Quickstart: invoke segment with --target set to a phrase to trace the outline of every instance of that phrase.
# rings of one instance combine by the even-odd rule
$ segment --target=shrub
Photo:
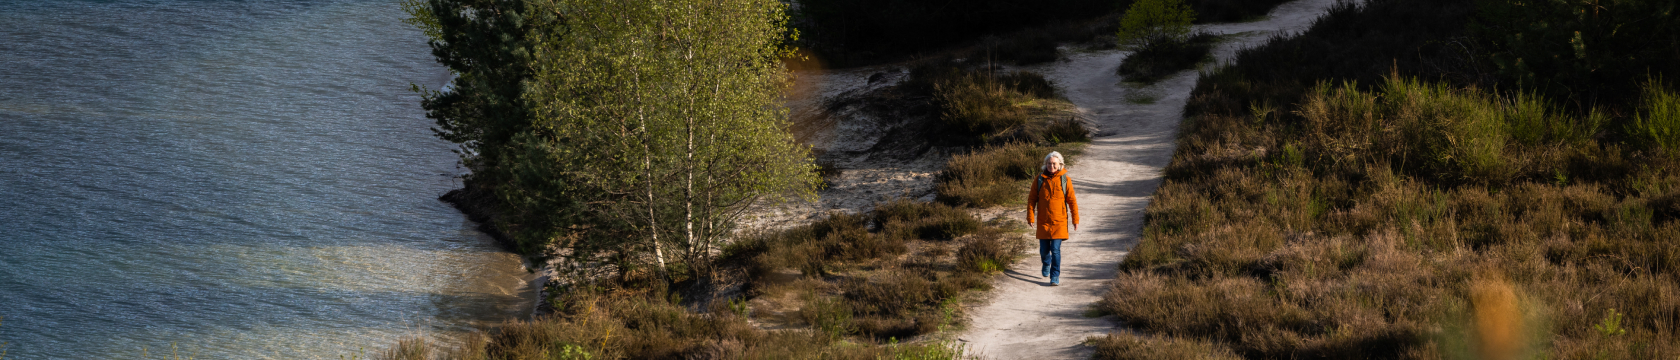
[[[1087,142],[1091,140],[1089,130],[1078,120],[1071,116],[1050,121],[1042,132],[1043,141],[1052,146],[1067,143]]]
[[[409,338],[399,339],[397,343],[391,348],[380,354],[379,358],[385,360],[429,360],[434,358],[434,348],[424,337],[411,337]],[[4,355],[1,351],[0,355]]]
[[[1195,12],[1181,0],[1139,0],[1132,3],[1120,20],[1120,25],[1116,36],[1119,46],[1148,46],[1158,42],[1182,41],[1189,33],[1196,16]]]
[[[940,175],[936,187],[938,201],[951,204],[985,207],[1025,201],[1025,181],[1039,173],[1041,158],[1049,150],[1024,143],[1011,143],[1005,145],[988,147],[966,154],[954,155]]]
[[[944,204],[931,202],[919,202],[906,199],[899,199],[892,201],[878,204],[874,212],[877,224],[884,228],[900,224],[906,226],[913,231],[914,235],[922,239],[931,239],[948,240],[980,230],[982,223],[964,210]]]
[[[1218,37],[1208,33],[1198,33],[1183,39],[1175,39],[1151,42],[1141,46],[1125,58],[1117,69],[1117,74],[1127,81],[1151,83],[1181,71],[1194,68],[1197,64],[1211,60],[1210,52],[1217,42]]]
[[[1029,72],[1012,72],[997,76],[981,71],[963,71],[951,69],[944,74],[934,74],[928,82],[932,85],[933,102],[940,108],[939,118],[945,123],[961,131],[978,135],[991,135],[1020,128],[1034,122],[1042,106],[1038,101],[1058,97],[1054,86],[1040,74]]]
[[[1657,148],[1671,150],[1680,150],[1680,96],[1674,92],[1663,88],[1659,81],[1646,82],[1641,99],[1641,111],[1633,120],[1626,131],[1637,140],[1649,148]]]
[[[1019,236],[998,231],[987,231],[977,235],[957,250],[957,260],[958,268],[964,271],[986,274],[994,273],[1005,269],[1004,265],[1013,263],[1027,248],[1027,242]]]
[[[971,73],[949,82],[935,84],[934,101],[941,108],[940,119],[959,130],[975,134],[989,134],[1025,125],[1029,119],[1028,109],[1018,105],[1032,100],[1032,98],[1006,87],[994,78],[981,74]]]

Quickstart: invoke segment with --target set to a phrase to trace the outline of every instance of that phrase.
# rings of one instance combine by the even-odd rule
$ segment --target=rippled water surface
[[[449,144],[432,137],[409,84],[438,88],[449,76],[430,56],[422,35],[399,21],[404,17],[395,0],[241,1],[202,0],[186,1],[0,0],[0,195],[0,342],[8,343],[6,359],[71,358],[138,358],[144,347],[154,357],[174,344],[200,358],[334,358],[382,349],[397,338],[417,334],[447,335],[512,318],[525,311],[523,272],[516,257],[500,251],[457,212],[434,197],[458,185],[459,170]]]

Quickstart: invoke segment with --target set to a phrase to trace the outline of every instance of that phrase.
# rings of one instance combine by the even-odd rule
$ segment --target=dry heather
[[[1102,306],[1145,335],[1117,334],[1096,342],[1105,358],[1149,358],[1140,354],[1190,351],[1215,357],[1281,358],[1460,358],[1511,359],[1536,357],[1615,359],[1675,358],[1680,349],[1680,248],[1671,244],[1680,231],[1680,153],[1663,147],[1630,147],[1594,138],[1604,124],[1600,114],[1572,115],[1553,110],[1542,101],[1518,96],[1506,98],[1392,77],[1374,91],[1320,84],[1293,106],[1279,110],[1211,111],[1193,117],[1180,139],[1178,151],[1148,211],[1143,242],[1127,257]],[[1193,102],[1221,101],[1222,92],[1201,92]]]
[[[507,324],[490,334],[472,335],[461,348],[443,351],[421,340],[405,340],[381,355],[389,359],[865,359],[955,359],[963,356],[961,346],[920,336],[961,324],[960,304],[976,290],[988,289],[992,275],[1016,261],[1027,245],[1021,224],[1008,221],[980,222],[965,210],[937,203],[900,200],[879,204],[874,211],[862,214],[835,214],[808,225],[749,236],[732,244],[721,257],[721,262],[745,271],[746,291],[740,296],[707,304],[686,303],[668,283],[646,270],[632,272],[623,277],[559,290],[551,301],[556,313],[540,320]],[[710,306],[697,312],[689,306]]]

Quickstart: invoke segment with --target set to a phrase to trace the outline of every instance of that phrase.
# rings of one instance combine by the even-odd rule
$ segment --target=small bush
[[[1025,198],[1025,181],[1040,172],[1041,157],[1048,153],[1048,149],[1024,143],[1011,143],[1006,145],[987,147],[970,153],[953,156],[940,176],[936,188],[938,201],[950,204],[984,207],[1023,202]]]
[[[383,353],[378,358],[385,360],[429,360],[434,358],[434,348],[424,337],[411,337],[398,340],[397,344]]]
[[[1024,203],[1030,181],[1040,173],[1041,159],[1051,151],[1058,151],[1071,160],[1078,152],[1079,147],[1066,145],[1058,146],[1037,146],[1022,142],[1013,142],[1002,145],[990,146],[965,154],[954,155],[940,174],[936,183],[937,201],[949,204],[982,207]],[[1075,120],[1069,119],[1065,136],[1088,140],[1088,133]]]
[[[1207,33],[1198,33],[1182,40],[1174,39],[1152,42],[1139,47],[1124,59],[1116,71],[1125,81],[1151,83],[1181,71],[1191,69],[1203,62],[1211,60],[1210,52],[1217,43],[1218,36]]]
[[[991,77],[978,74],[971,74],[955,81],[935,84],[935,101],[941,108],[940,116],[941,120],[961,131],[976,134],[985,134],[994,133],[1025,125],[1029,119],[1029,111],[1020,104],[1032,101],[1030,97],[1006,87]]]
[[[1020,237],[998,231],[981,232],[957,250],[957,260],[958,268],[964,271],[986,274],[994,273],[1004,269],[1003,265],[1012,263],[1027,249],[1027,242]]]
[[[1120,20],[1120,24],[1116,37],[1120,46],[1148,46],[1161,42],[1182,41],[1189,32],[1196,16],[1196,12],[1180,0],[1139,0],[1132,3]]]
[[[820,332],[835,340],[858,331],[853,322],[853,310],[845,300],[811,294],[807,296],[804,306],[798,312],[800,318]]]
[[[1658,148],[1672,151],[1680,149],[1680,96],[1674,92],[1663,88],[1659,81],[1650,81],[1644,86],[1640,113],[1634,119],[1626,131],[1637,140],[1649,148]]]
[[[1033,122],[1039,111],[1037,101],[1054,98],[1058,95],[1054,86],[1041,75],[1029,72],[1014,72],[996,76],[981,72],[958,72],[940,75],[928,82],[932,84],[934,103],[941,109],[940,120],[961,131],[979,135],[989,135],[1023,127]]]
[[[1087,142],[1091,140],[1090,135],[1090,131],[1078,120],[1071,116],[1063,119],[1050,121],[1042,132],[1044,141],[1052,146],[1067,143]]]
[[[951,239],[978,231],[981,227],[980,221],[962,209],[939,203],[913,201],[905,199],[878,204],[874,212],[877,223],[884,227],[897,223],[907,226],[921,239]]]

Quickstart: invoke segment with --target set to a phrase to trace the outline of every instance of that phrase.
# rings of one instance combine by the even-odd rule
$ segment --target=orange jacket
[[[1064,169],[1052,174],[1040,174],[1034,183],[1028,196],[1027,221],[1033,223],[1036,216],[1039,221],[1035,223],[1037,239],[1069,239],[1068,226],[1070,222],[1077,227],[1079,221],[1078,210],[1073,187],[1070,180],[1066,189],[1063,188],[1063,178],[1068,170]]]

